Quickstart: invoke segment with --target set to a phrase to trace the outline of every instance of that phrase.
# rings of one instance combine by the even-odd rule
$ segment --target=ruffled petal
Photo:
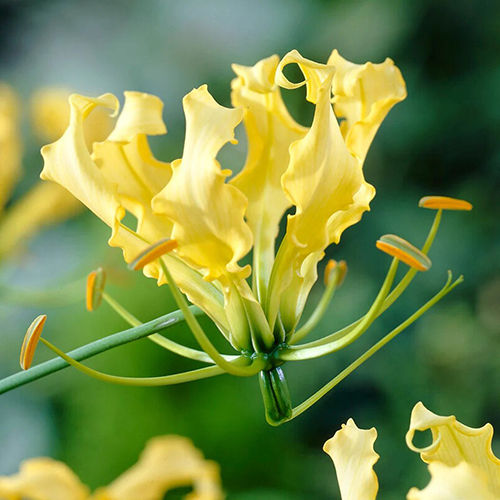
[[[280,89],[274,82],[276,70],[279,62],[279,56],[273,55],[250,67],[237,65],[232,66],[238,77],[232,81],[232,103],[235,107],[240,106],[246,109],[244,123],[248,139],[248,153],[244,169],[231,181],[248,199],[248,208],[246,217],[254,235],[254,251],[260,254],[256,264],[260,266],[259,273],[263,280],[268,280],[274,255],[274,241],[278,233],[279,221],[290,204],[281,187],[281,177],[289,163],[289,147],[296,140],[304,136],[307,130],[295,122],[288,112],[281,97]]]
[[[331,243],[329,235],[339,233],[337,221],[339,214],[343,214],[341,227],[345,227],[359,221],[359,212],[351,219],[346,215],[352,213],[352,207],[360,202],[363,206],[362,211],[374,194],[373,188],[363,187],[366,183],[364,179],[360,162],[347,149],[330,102],[331,85],[334,74],[334,66],[320,65],[304,58],[295,50],[284,57],[279,66],[280,75],[284,66],[291,63],[297,63],[306,77],[307,93],[308,97],[316,106],[313,122],[310,129],[304,138],[292,144],[290,148],[290,164],[282,178],[282,185],[287,195],[296,207],[296,213],[288,219],[287,234],[302,255],[323,250]],[[354,197],[361,192],[366,195],[357,200]]]
[[[42,179],[53,180],[64,187],[113,229],[109,244],[122,248],[125,260],[129,263],[147,246],[162,238],[168,237],[171,231],[171,223],[164,217],[151,214],[151,199],[171,175],[170,166],[154,159],[147,144],[145,133],[161,133],[166,130],[161,122],[161,100],[148,94],[128,93],[126,106],[111,136],[116,140],[94,144],[94,155],[90,155],[85,143],[84,128],[86,118],[97,105],[116,111],[118,107],[118,101],[113,95],[107,94],[96,99],[77,95],[70,96],[71,119],[68,128],[59,140],[42,148],[45,164],[41,175]],[[178,285],[191,300],[200,307],[223,328],[227,330],[227,323],[222,304],[222,294],[214,287],[203,281],[200,275],[175,257],[164,256],[171,264],[171,271]],[[158,279],[160,283],[165,282],[157,263],[145,266],[144,273]],[[138,225],[132,229],[121,223],[127,209],[136,216]]]
[[[74,94],[70,98],[70,123],[64,134],[58,141],[43,147],[41,152],[45,162],[41,175],[42,179],[56,182],[64,187],[69,191],[108,225],[113,228],[125,213],[116,196],[116,186],[109,182],[92,160],[86,147],[84,135],[84,121],[87,115],[97,106],[102,106],[116,112],[119,105],[115,96],[107,94],[95,99]]]
[[[178,254],[192,266],[200,270],[204,275],[206,280],[213,280],[229,273],[236,273],[242,276],[248,276],[249,268],[241,269],[238,265],[238,261],[247,254],[252,245],[252,234],[244,219],[247,202],[246,198],[235,186],[225,183],[225,179],[231,172],[221,168],[215,157],[226,142],[234,142],[234,129],[243,117],[243,110],[224,108],[215,101],[204,85],[190,92],[183,101],[186,118],[186,135],[182,159],[174,161],[172,165],[173,173],[170,182],[153,200],[154,211],[170,218],[174,223],[172,237],[179,242]]]
[[[16,182],[21,172],[21,161],[22,149],[20,137],[19,122],[20,116],[19,103],[17,97],[14,92],[9,86],[0,83],[0,156],[1,160],[0,167],[0,213],[8,199],[12,189]]]
[[[431,480],[427,486],[423,489],[412,488],[407,495],[407,500],[493,500],[498,499],[498,496],[492,494],[488,489],[485,474],[480,470],[466,462],[462,462],[456,466],[450,467],[439,462],[434,462],[429,465],[429,469],[431,476]]]
[[[372,466],[378,461],[379,455],[374,451],[373,446],[377,436],[377,432],[375,428],[364,430],[357,427],[353,419],[349,419],[347,424],[343,424],[341,430],[337,431],[333,437],[326,442],[323,449],[332,459],[334,463],[341,493],[342,500],[375,500],[378,490],[378,480]]]
[[[81,203],[65,189],[53,182],[40,182],[8,209],[4,217],[0,221],[0,256],[9,254],[27,239],[47,225],[64,220],[76,214],[83,208]]]
[[[177,436],[165,436],[152,439],[147,445],[137,464],[132,467],[107,487],[99,491],[93,496],[93,500],[162,500],[166,492],[172,489],[185,486],[193,486],[193,492],[186,497],[193,500],[215,500],[222,499],[223,495],[220,484],[220,479],[217,465],[213,462],[205,460],[201,452],[195,448],[188,439]]]
[[[8,477],[0,477],[0,499],[13,500],[86,500],[89,494],[88,488],[82,484],[76,475],[64,464],[48,458],[38,458],[28,460],[21,465],[19,473]]]
[[[397,103],[406,98],[406,86],[400,71],[389,57],[381,64],[374,64],[370,62],[360,65],[349,62],[334,49],[327,63],[335,66],[335,74],[332,84],[335,111],[338,117],[344,118],[341,128],[348,149],[363,162],[365,158],[370,145],[380,125],[391,108]]]
[[[31,99],[31,116],[34,131],[38,137],[44,141],[54,141],[61,137],[67,128],[70,118],[70,107],[68,103],[68,99],[71,93],[69,90],[62,88],[48,87],[37,90],[33,95]],[[90,151],[93,143],[106,139],[113,127],[113,119],[103,108],[98,107],[86,118],[84,130],[85,141]]]
[[[420,401],[415,406],[412,412],[409,431],[406,436],[406,441],[410,449],[419,453],[423,461],[430,464],[438,462],[448,467],[454,467],[463,462],[479,470],[484,474],[489,491],[496,497],[500,497],[500,460],[493,454],[491,446],[493,434],[493,428],[489,423],[480,428],[471,428],[457,421],[455,416],[438,416],[427,409]],[[431,429],[433,441],[429,446],[422,448],[415,447],[412,441],[416,431],[425,431]]]

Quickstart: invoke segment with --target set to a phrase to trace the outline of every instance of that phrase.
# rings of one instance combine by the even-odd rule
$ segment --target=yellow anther
[[[438,209],[451,210],[464,210],[469,211],[473,208],[472,204],[464,200],[443,196],[427,196],[419,199],[419,207],[438,210]]]
[[[405,240],[395,235],[388,234],[381,237],[376,243],[376,247],[382,251],[394,257],[419,271],[427,271],[431,266],[431,262],[429,258],[418,249]]]
[[[324,275],[324,283],[326,287],[329,284],[332,276],[332,272],[337,269],[336,285],[337,287],[341,285],[345,277],[347,270],[347,263],[343,260],[339,262],[331,258],[325,266]]]
[[[23,370],[29,369],[32,363],[33,357],[43,329],[47,316],[45,315],[39,315],[31,324],[27,330],[22,344],[20,358],[20,365]]]
[[[154,261],[165,254],[170,252],[176,248],[177,248],[178,244],[176,240],[165,238],[152,245],[148,247],[142,252],[129,264],[129,268],[135,270],[139,270],[148,264]]]
[[[88,311],[93,311],[97,309],[101,303],[102,299],[102,294],[104,290],[106,278],[106,274],[103,268],[99,267],[98,269],[93,271],[89,274],[87,278],[86,293],[86,307]]]

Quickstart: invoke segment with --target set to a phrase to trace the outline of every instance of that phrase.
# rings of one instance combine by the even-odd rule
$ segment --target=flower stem
[[[84,360],[111,349],[131,342],[140,339],[174,325],[184,320],[184,316],[180,309],[145,323],[139,326],[128,329],[97,340],[74,350],[67,354],[72,358],[79,361]],[[60,358],[55,358],[35,366],[28,370],[19,372],[0,380],[0,394],[4,393],[50,374],[56,372],[69,366],[67,362]],[[194,314],[201,314],[201,311],[195,306],[191,306],[190,311]]]

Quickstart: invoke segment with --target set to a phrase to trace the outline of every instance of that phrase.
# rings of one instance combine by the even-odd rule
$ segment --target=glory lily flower
[[[20,128],[21,105],[19,99],[11,88],[5,84],[0,84],[0,261],[10,255],[25,241],[45,226],[66,219],[81,210],[81,203],[65,189],[56,183],[48,182],[39,182],[18,200],[11,205],[7,206],[11,193],[22,173],[22,144]],[[33,96],[31,106],[32,123],[35,134],[41,141],[56,140],[62,135],[69,122],[69,107],[67,103],[69,92],[63,89],[47,88],[38,90]],[[99,118],[100,131],[93,127],[89,137],[89,142],[105,137],[109,133],[110,123],[109,116]],[[103,127],[108,129],[106,134]]]
[[[0,478],[0,500],[7,500],[146,500],[162,500],[167,492],[173,489],[186,486],[192,486],[193,490],[183,498],[194,500],[217,500],[225,498],[221,489],[218,467],[214,462],[205,460],[202,454],[188,439],[178,436],[160,436],[149,441],[136,464],[107,486],[99,489],[91,495],[88,487],[83,484],[69,467],[63,463],[47,458],[36,458],[25,461],[17,474]]]
[[[449,279],[442,290],[393,331],[301,405],[292,408],[282,364],[333,353],[358,339],[378,316],[400,296],[417,272],[430,268],[429,251],[446,204],[445,199],[433,197],[438,212],[422,251],[398,237],[386,235],[376,245],[394,257],[385,280],[369,311],[351,325],[320,340],[303,344],[297,343],[315,328],[346,271],[346,264],[330,262],[325,269],[326,292],[309,320],[300,321],[311,288],[317,279],[317,267],[329,245],[338,243],[344,230],[359,221],[376,192],[363,176],[363,164],[372,139],[391,107],[407,96],[402,74],[390,59],[380,64],[352,64],[334,51],[325,65],[305,58],[294,49],[281,59],[274,55],[250,67],[233,65],[236,76],[232,83],[232,109],[220,106],[204,85],[189,92],[183,100],[186,128],[183,157],[168,163],[153,158],[146,136],[166,133],[162,116],[163,104],[156,95],[126,91],[124,106],[114,129],[105,141],[94,144],[90,154],[85,144],[83,129],[93,110],[103,108],[117,114],[119,100],[109,93],[96,98],[71,95],[71,122],[61,139],[41,149],[45,162],[41,178],[60,183],[111,228],[110,245],[120,247],[129,266],[169,285],[181,310],[143,324],[106,293],[102,295],[134,328],[66,355],[45,339],[40,339],[63,358],[0,383],[0,392],[70,364],[96,377],[119,383],[139,385],[172,384],[227,373],[242,376],[258,375],[269,422],[275,425],[298,416],[393,337],[397,335],[460,282]],[[76,362],[105,349],[147,335],[158,344],[181,355],[215,365],[185,373],[140,379],[101,374]],[[239,174],[231,178],[231,171],[221,166],[215,157],[227,142],[235,142],[234,128],[243,121],[248,139],[248,160]],[[315,106],[311,127],[300,126],[289,114],[281,96],[281,88],[291,89],[306,86],[306,99]],[[156,333],[184,318],[203,351],[190,349]],[[218,352],[194,316],[202,312],[210,316],[234,353],[225,355]],[[91,274],[87,296],[89,308],[102,293],[103,275]],[[284,75],[285,66],[298,65],[305,79],[292,84]],[[34,346],[40,336],[41,318],[36,319],[25,342]],[[412,267],[392,290],[400,259]],[[289,208],[284,239],[276,242],[281,218]],[[138,220],[133,227],[124,223],[127,211]],[[253,248],[253,266],[241,263]],[[197,307],[189,309],[185,297]],[[31,363],[21,359],[23,369]]]
[[[423,489],[412,488],[407,495],[407,500],[492,500],[500,498],[500,460],[493,453],[491,446],[494,431],[490,423],[480,428],[471,428],[457,421],[455,416],[438,416],[427,409],[420,401],[413,409],[409,429],[406,435],[406,441],[409,448],[420,454],[421,459],[427,464],[431,477],[429,484]],[[372,467],[380,458],[373,448],[378,433],[375,428],[367,430],[359,429],[353,420],[349,419],[335,435],[325,443],[324,450],[333,460],[336,470],[342,500],[375,500],[378,490],[378,479]],[[422,448],[414,446],[413,439],[416,431],[428,431],[432,432],[432,443]]]

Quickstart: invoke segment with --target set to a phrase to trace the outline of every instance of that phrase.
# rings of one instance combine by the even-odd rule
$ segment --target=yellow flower
[[[394,256],[384,283],[367,313],[349,326],[316,342],[297,344],[316,326],[346,271],[346,265],[328,266],[325,293],[308,321],[299,323],[310,292],[317,279],[317,267],[329,245],[338,243],[344,230],[361,219],[376,191],[364,178],[363,165],[370,143],[390,108],[407,95],[400,71],[389,58],[384,63],[356,65],[345,60],[334,51],[326,64],[313,62],[293,50],[281,59],[275,55],[262,60],[253,66],[232,65],[237,77],[232,81],[232,109],[217,104],[205,85],[191,91],[183,99],[186,127],[183,156],[168,163],[155,159],[149,147],[148,136],[167,132],[162,116],[163,104],[157,96],[138,92],[125,92],[125,102],[112,133],[89,150],[85,141],[85,127],[98,109],[118,113],[118,99],[109,93],[96,98],[74,95],[70,97],[70,124],[60,139],[42,148],[45,163],[40,177],[61,184],[111,228],[110,245],[122,248],[125,261],[134,269],[143,268],[145,275],[156,278],[159,285],[168,282],[181,313],[163,318],[171,324],[183,316],[203,351],[194,350],[159,335],[161,320],[144,325],[106,293],[101,295],[134,329],[130,340],[149,334],[152,341],[183,356],[216,365],[183,374],[141,380],[99,374],[61,353],[65,360],[89,374],[109,381],[139,385],[177,383],[225,373],[244,376],[259,374],[268,422],[276,424],[296,417],[458,284],[448,280],[444,288],[407,320],[301,405],[292,409],[282,365],[286,361],[294,361],[326,355],[349,345],[366,331],[373,321],[401,295],[417,272],[412,268],[391,291],[399,260],[422,271],[431,267],[427,255],[442,217],[440,208],[422,250],[392,236],[379,247]],[[216,160],[223,145],[235,142],[234,130],[243,121],[249,143],[245,167],[235,176]],[[307,99],[316,108],[310,128],[295,123],[281,98],[281,88],[292,89],[305,85]],[[211,318],[236,354],[221,355],[194,317],[201,310]],[[305,79],[292,84],[284,75],[285,66],[297,65]],[[276,242],[280,222],[288,208],[293,211],[287,220],[283,240]],[[189,309],[184,296],[200,309]],[[244,260],[252,250],[253,265]],[[60,355],[58,350],[42,337],[43,342]]]
[[[409,448],[420,454],[421,459],[428,464],[431,479],[428,485],[423,489],[412,488],[407,495],[407,500],[493,500],[500,497],[500,460],[493,453],[491,447],[493,428],[489,423],[478,429],[466,426],[457,421],[455,416],[438,416],[427,409],[420,401],[414,407],[406,440]],[[375,500],[378,490],[378,480],[373,468],[380,456],[372,449],[378,433],[374,428],[367,430],[359,429],[351,418],[324,446],[324,451],[329,454],[335,464],[342,500]],[[432,434],[432,443],[424,448],[419,448],[413,445],[413,438],[416,431],[430,430]]]
[[[163,436],[154,438],[148,442],[137,463],[106,487],[98,489],[94,494],[90,494],[89,490],[65,464],[48,458],[29,459],[22,464],[18,474],[0,478],[0,500],[124,500],[162,500],[167,491],[184,486],[193,486],[193,491],[184,497],[193,500],[218,500],[224,497],[220,485],[220,479],[217,464],[204,459],[200,451],[196,449],[188,439],[177,436]]]
[[[46,225],[63,220],[77,213],[81,208],[81,204],[65,189],[54,183],[37,183],[22,197],[6,208],[11,193],[22,172],[22,151],[20,127],[20,103],[13,90],[5,84],[0,84],[0,255],[0,259],[12,253],[19,245]],[[33,96],[31,110],[34,131],[41,140],[55,140],[63,133],[68,123],[69,115],[69,108],[67,104],[68,91],[49,88],[37,91]],[[107,125],[109,134],[109,120],[105,121],[101,117],[99,127]],[[89,135],[89,141],[99,137],[94,129]]]

